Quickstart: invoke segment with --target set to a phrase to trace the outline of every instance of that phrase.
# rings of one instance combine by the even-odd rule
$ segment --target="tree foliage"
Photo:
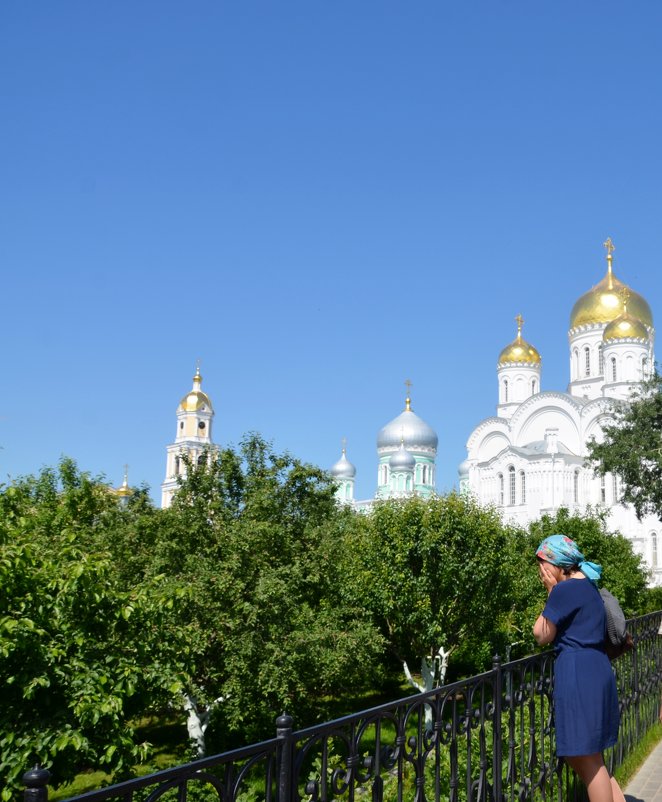
[[[662,518],[662,378],[656,373],[629,402],[616,403],[613,410],[614,422],[603,427],[604,440],[598,443],[594,438],[588,445],[588,459],[599,475],[608,473],[617,474],[622,481],[622,502],[632,504],[639,519],[649,514]]]
[[[377,674],[382,641],[365,610],[356,605],[338,603],[340,579],[335,560],[342,519],[349,513],[340,509],[334,499],[335,487],[325,472],[285,454],[277,454],[256,434],[243,441],[238,451],[226,449],[214,458],[191,465],[170,509],[166,511],[150,570],[157,574],[167,571],[184,596],[178,612],[171,620],[172,634],[185,658],[183,690],[208,706],[218,699],[209,733],[210,744],[217,748],[234,739],[272,734],[274,717],[285,708],[301,723],[310,719],[320,697],[366,689]]]
[[[440,648],[451,651],[465,670],[483,670],[495,652],[503,649],[510,634],[510,615],[513,604],[509,554],[512,548],[512,532],[503,524],[496,510],[481,507],[470,498],[452,494],[444,497],[391,500],[377,504],[371,514],[360,519],[351,548],[356,567],[352,579],[354,587],[378,621],[394,657],[401,662],[433,658]]]
[[[115,497],[103,483],[79,472],[71,460],[63,460],[56,471],[45,469],[38,477],[22,479],[0,492],[0,680],[4,698],[0,710],[0,774],[5,779],[3,798],[8,798],[21,773],[36,759],[51,770],[55,783],[70,778],[81,765],[98,765],[121,775],[145,753],[144,747],[133,742],[132,718],[162,697],[168,674],[159,660],[154,660],[151,648],[158,637],[163,606],[156,604],[158,582],[126,589],[118,581],[112,556],[101,544],[122,516]]]

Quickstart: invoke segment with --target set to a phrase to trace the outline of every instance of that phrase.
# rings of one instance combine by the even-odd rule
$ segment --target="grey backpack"
[[[605,646],[608,656],[612,660],[633,648],[633,641],[631,636],[627,631],[625,617],[621,607],[617,599],[607,589],[603,588],[599,591],[604,604],[606,616],[606,631]]]

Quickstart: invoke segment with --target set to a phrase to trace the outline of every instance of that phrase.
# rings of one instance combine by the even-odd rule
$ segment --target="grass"
[[[662,739],[662,726],[656,723],[646,734],[629,755],[624,760],[622,764],[615,770],[614,774],[620,786],[624,789],[653,750]]]

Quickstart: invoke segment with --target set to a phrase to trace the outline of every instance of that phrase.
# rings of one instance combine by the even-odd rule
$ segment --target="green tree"
[[[515,533],[504,525],[495,509],[481,507],[470,498],[452,494],[444,497],[384,501],[376,505],[371,514],[357,521],[347,561],[355,567],[347,571],[350,581],[348,591],[357,595],[374,614],[389,644],[391,654],[399,661],[409,676],[409,665],[420,664],[424,688],[432,687],[443,680],[447,661],[450,656],[468,673],[484,669],[496,651],[503,651],[515,634],[512,628],[511,555]]]
[[[336,557],[348,512],[339,508],[334,497],[335,487],[327,474],[286,454],[278,454],[260,437],[252,434],[243,441],[238,452],[231,449],[187,467],[187,474],[161,524],[150,571],[157,575],[166,574],[182,596],[176,614],[171,617],[167,637],[177,644],[183,665],[182,700],[188,711],[190,732],[196,735],[198,753],[211,745],[218,749],[240,733],[243,740],[272,733],[274,717],[285,708],[301,723],[313,717],[322,697],[365,689],[377,674],[383,642],[363,607],[341,603],[338,587],[342,583]]]
[[[167,607],[156,576],[151,583],[128,588],[119,582],[113,557],[101,544],[124,513],[106,484],[78,471],[72,460],[63,460],[57,470],[46,469],[38,476],[21,479],[0,492],[0,684],[4,690],[0,714],[0,773],[3,778],[3,798],[9,799],[23,771],[36,760],[50,769],[56,784],[70,778],[81,766],[98,765],[120,775],[145,754],[145,747],[135,743],[131,723],[137,714],[165,699],[165,686],[173,677],[161,652],[155,650],[161,616]]]
[[[610,473],[619,475],[622,483],[622,502],[632,504],[639,518],[649,514],[662,518],[662,378],[656,373],[629,402],[615,403],[613,408],[614,422],[603,427],[604,440],[600,443],[593,439],[588,443],[588,461],[599,475]]]

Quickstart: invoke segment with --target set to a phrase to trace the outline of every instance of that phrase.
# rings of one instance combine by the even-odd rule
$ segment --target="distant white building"
[[[355,467],[347,458],[344,445],[340,459],[330,469],[338,484],[337,496],[339,500],[358,509],[369,509],[376,499],[399,498],[414,495],[429,497],[435,493],[436,471],[436,460],[438,441],[437,433],[412,410],[409,391],[405,400],[405,409],[379,431],[377,438],[377,453],[378,463],[377,486],[375,498],[358,501],[354,497]]]
[[[176,411],[176,436],[174,442],[167,446],[166,475],[161,487],[162,491],[162,508],[169,507],[178,488],[178,480],[185,477],[187,468],[184,456],[194,465],[206,455],[217,449],[212,440],[212,427],[214,412],[211,401],[206,393],[201,390],[202,377],[198,368],[193,379],[192,389],[181,399]]]
[[[620,491],[617,476],[595,477],[591,468],[584,466],[588,441],[594,436],[599,442],[604,424],[611,421],[611,401],[628,398],[654,367],[654,330],[651,310],[645,299],[617,279],[612,270],[613,244],[607,239],[607,275],[574,303],[570,317],[569,338],[570,381],[566,392],[543,391],[541,383],[541,357],[536,349],[522,338],[522,317],[517,316],[517,337],[501,351],[497,364],[498,399],[496,416],[486,418],[477,425],[467,440],[467,458],[459,467],[460,490],[473,493],[480,502],[499,506],[507,518],[523,525],[562,506],[580,511],[591,505],[607,509],[609,525],[631,539],[635,550],[643,556],[653,571],[653,584],[662,584],[659,545],[662,523],[652,516],[638,522],[633,509],[620,503]]]

